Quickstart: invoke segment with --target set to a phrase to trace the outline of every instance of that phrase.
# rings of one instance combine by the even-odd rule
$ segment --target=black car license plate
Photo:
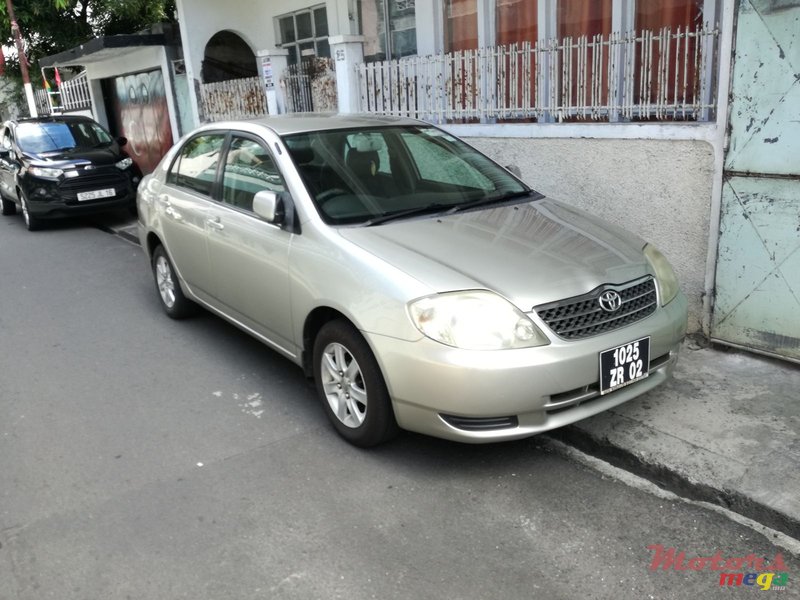
[[[649,352],[650,338],[647,337],[627,343],[600,353],[600,389],[601,395],[614,391],[645,378],[649,375]]]

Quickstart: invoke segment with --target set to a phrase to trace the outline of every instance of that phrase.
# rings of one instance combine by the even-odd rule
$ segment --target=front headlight
[[[410,302],[408,306],[409,314],[416,327],[426,336],[441,343],[458,348],[472,350],[493,350],[534,347],[548,344],[549,340],[531,320],[507,300],[489,291],[476,290],[445,293],[426,297]]]
[[[116,163],[115,165],[118,169],[123,170],[124,170],[130,167],[133,163],[133,162],[131,158],[124,158]]]
[[[651,244],[646,244],[643,250],[645,256],[655,273],[662,307],[674,299],[679,290],[679,283],[671,265],[665,257]]]
[[[56,179],[62,175],[63,171],[62,169],[42,167],[31,166],[28,170],[30,174],[38,177],[51,178]]]

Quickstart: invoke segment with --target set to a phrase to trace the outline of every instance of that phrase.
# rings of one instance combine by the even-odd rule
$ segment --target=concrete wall
[[[636,140],[467,138],[467,141],[503,165],[514,164],[520,167],[524,181],[542,193],[572,204],[620,225],[653,243],[668,257],[675,269],[683,290],[689,299],[690,331],[700,331],[703,314],[703,299],[714,167],[713,146],[703,141]]]

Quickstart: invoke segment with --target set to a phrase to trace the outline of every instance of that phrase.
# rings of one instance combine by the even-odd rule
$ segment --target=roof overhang
[[[165,34],[143,34],[119,35],[96,38],[69,50],[56,54],[40,58],[38,62],[41,67],[60,67],[83,66],[95,63],[116,59],[144,47],[163,46],[168,44]]]

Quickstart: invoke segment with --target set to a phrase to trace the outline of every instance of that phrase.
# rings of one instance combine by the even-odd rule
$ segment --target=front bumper
[[[468,351],[448,347],[426,338],[413,342],[366,333],[384,374],[398,423],[402,428],[442,438],[475,443],[519,439],[566,425],[621,404],[661,384],[669,378],[676,363],[680,344],[686,332],[687,300],[680,293],[672,302],[641,321],[607,334],[572,342],[551,338],[551,345],[520,350]],[[650,376],[602,397],[598,392],[599,352],[650,335]]]
[[[92,184],[83,182],[78,179],[68,182],[73,185],[73,189],[65,189],[64,182],[60,182],[32,177],[26,177],[21,185],[28,201],[29,213],[36,218],[58,218],[90,214],[134,206],[136,199],[136,183],[131,175],[126,175],[113,182]],[[77,200],[77,192],[111,188],[116,191],[113,197],[82,201]]]

